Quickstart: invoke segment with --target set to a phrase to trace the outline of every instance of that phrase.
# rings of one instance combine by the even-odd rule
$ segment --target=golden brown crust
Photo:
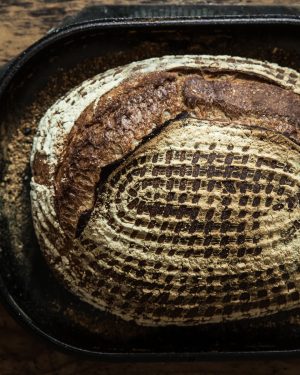
[[[234,121],[242,121],[250,126],[257,125],[280,132],[300,143],[300,99],[298,95],[273,84],[248,76],[237,77],[233,74],[227,74],[224,79],[220,73],[210,73],[209,78],[200,72],[184,73],[174,72],[157,72],[141,75],[123,83],[100,98],[95,108],[94,102],[85,110],[77,121],[69,135],[62,160],[56,173],[56,207],[60,224],[70,238],[74,237],[80,215],[90,210],[93,206],[95,189],[100,177],[100,173],[102,168],[121,159],[134,149],[136,143],[169,120],[185,111],[200,119],[230,119]]]
[[[134,63],[101,74],[77,87],[49,109],[39,125],[39,133],[34,142],[32,156],[46,155],[49,166],[50,186],[38,183],[35,174],[31,193],[35,228],[45,257],[64,285],[85,301],[102,310],[106,310],[124,319],[147,325],[190,325],[267,315],[299,306],[300,279],[299,238],[300,231],[299,112],[300,76],[294,71],[271,64],[246,59],[223,56],[168,56]]]

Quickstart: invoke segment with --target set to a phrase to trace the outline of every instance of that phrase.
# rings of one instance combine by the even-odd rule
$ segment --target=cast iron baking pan
[[[15,59],[5,70],[0,83],[0,286],[3,301],[13,315],[23,324],[59,348],[72,353],[92,356],[102,360],[166,361],[238,358],[300,356],[300,312],[280,313],[271,317],[195,327],[143,328],[98,311],[80,301],[56,281],[41,255],[32,225],[29,194],[30,188],[29,156],[34,128],[46,109],[62,94],[84,79],[109,68],[140,59],[169,54],[225,54],[242,56],[271,61],[300,70],[300,8],[268,7],[149,7],[95,7],[87,9],[76,18],[67,20],[67,24],[54,30]]]

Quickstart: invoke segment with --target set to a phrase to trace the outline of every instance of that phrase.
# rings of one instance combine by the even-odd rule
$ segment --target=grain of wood
[[[121,374],[170,374],[178,375],[201,374],[242,374],[249,375],[254,373],[258,375],[279,374],[299,374],[300,359],[256,361],[241,361],[213,362],[170,364],[165,363],[149,364],[127,364],[97,363],[93,361],[78,359],[61,353],[49,347],[17,324],[8,314],[2,306],[0,306],[0,347],[1,375],[30,374],[50,374],[67,375],[83,373],[88,374],[100,373],[104,375]],[[90,0],[1,0],[0,7],[0,65],[7,62],[45,34],[51,28],[57,25],[64,18],[75,14],[85,6],[103,3],[110,4],[162,3],[161,1],[126,1],[108,0],[104,1]],[[272,0],[265,0],[261,2],[254,0],[248,0],[241,2],[234,0],[227,0],[225,4],[269,4],[300,5],[300,0],[288,0],[284,1]],[[198,1],[198,3],[221,3],[217,1]],[[179,1],[168,0],[163,3],[184,3]],[[194,4],[196,1],[185,1]]]

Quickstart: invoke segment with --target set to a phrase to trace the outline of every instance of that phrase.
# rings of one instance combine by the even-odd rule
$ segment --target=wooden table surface
[[[165,363],[149,364],[129,364],[99,363],[88,360],[81,360],[61,353],[49,347],[17,324],[0,305],[0,375],[23,374],[55,374],[59,375],[80,374],[140,374],[172,374],[176,375],[183,374],[243,374],[247,375],[284,374],[300,374],[300,359],[278,360],[244,361],[209,362],[170,364]],[[46,33],[50,28],[57,25],[63,18],[75,14],[86,5],[105,4],[112,4],[163,3],[156,1],[119,1],[109,0],[103,1],[95,0],[0,0],[0,66],[15,56]],[[268,0],[261,1],[245,0],[243,4],[271,4],[300,5],[300,0],[290,0],[286,1]],[[197,1],[163,1],[167,3],[194,3]],[[236,4],[238,1],[222,1],[227,4]],[[211,3],[220,4],[220,1],[205,1]]]

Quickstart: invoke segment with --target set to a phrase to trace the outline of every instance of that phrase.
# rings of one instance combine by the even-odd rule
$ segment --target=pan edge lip
[[[41,52],[46,48],[64,39],[81,33],[82,32],[95,30],[116,29],[122,27],[128,28],[135,27],[140,28],[178,26],[230,26],[243,25],[248,26],[253,25],[257,25],[261,26],[266,25],[300,26],[300,14],[272,14],[267,13],[264,15],[260,14],[256,15],[237,15],[237,14],[221,16],[177,17],[166,19],[158,17],[150,20],[146,18],[102,18],[86,21],[76,22],[60,27],[52,29],[44,36],[28,47],[5,66],[5,70],[0,80],[0,101],[6,88],[16,73],[23,68],[26,63],[37,54]]]
[[[168,19],[158,18],[152,20],[140,18],[120,18],[110,19],[106,18],[75,23],[52,30],[46,35],[37,41],[16,57],[6,68],[3,75],[0,79],[0,103],[7,88],[15,76],[30,60],[50,46],[56,43],[86,31],[101,30],[136,27],[141,28],[176,26],[205,26],[266,25],[289,25],[300,26],[300,14],[265,15],[247,16],[232,15],[185,18],[181,17]],[[12,296],[8,290],[0,272],[0,297],[4,307],[15,320],[30,332],[30,331],[57,349],[66,353],[103,361],[116,362],[158,362],[165,361],[169,362],[200,361],[224,361],[248,359],[252,360],[277,358],[300,358],[300,349],[248,351],[238,352],[229,351],[191,352],[176,352],[172,351],[166,352],[106,352],[84,349],[61,341],[40,328],[25,312]]]
[[[47,333],[36,324],[24,311],[10,294],[6,288],[1,275],[0,276],[0,301],[3,305],[11,317],[30,334],[31,333],[47,345],[66,354],[73,355],[78,355],[78,358],[87,358],[101,361],[125,363],[135,362],[140,363],[145,362],[149,363],[162,362],[199,362],[210,361],[253,360],[272,359],[276,358],[279,360],[291,358],[299,358],[300,354],[300,349],[284,350],[268,350],[254,351],[249,350],[241,352],[229,351],[186,352],[182,351],[178,352],[173,351],[155,352],[105,352],[94,350],[84,349],[64,342]]]

